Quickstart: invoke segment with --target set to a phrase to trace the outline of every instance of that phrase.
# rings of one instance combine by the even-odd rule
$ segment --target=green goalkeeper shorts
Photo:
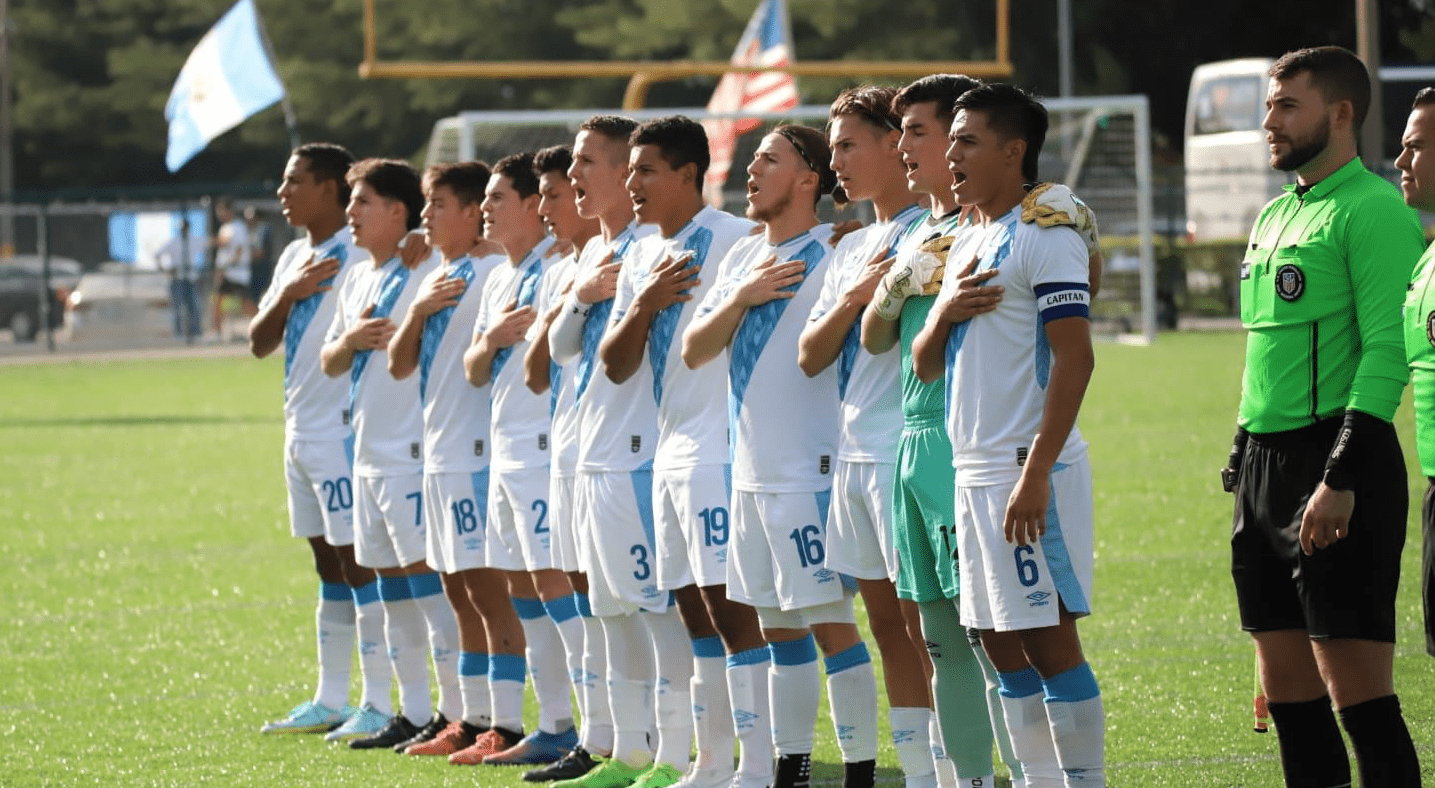
[[[922,602],[958,598],[959,583],[954,510],[954,478],[951,449],[942,415],[939,411],[923,422],[908,421],[900,438],[897,461],[897,482],[894,497],[894,535],[899,557],[897,588],[899,598]]]

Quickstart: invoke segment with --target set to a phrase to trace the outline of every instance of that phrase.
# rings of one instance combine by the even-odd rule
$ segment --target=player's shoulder
[[[749,219],[735,215],[725,211],[707,206],[702,209],[696,218],[698,225],[709,230],[716,237],[730,236],[734,238],[749,235],[757,224]]]

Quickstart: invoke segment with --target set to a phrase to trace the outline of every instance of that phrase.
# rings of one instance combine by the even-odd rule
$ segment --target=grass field
[[[4,681],[0,683],[0,786],[227,786],[520,785],[518,770],[449,767],[447,763],[327,746],[316,737],[260,737],[257,728],[308,696],[312,688],[315,580],[304,547],[288,537],[281,472],[280,361],[224,358],[0,367],[0,556],[11,613],[0,624]],[[1228,568],[1229,497],[1220,494],[1215,472],[1224,461],[1239,387],[1242,339],[1234,334],[1166,335],[1152,348],[1103,345],[1081,424],[1092,447],[1098,524],[1096,614],[1082,624],[1087,650],[1103,689],[1108,718],[1108,771],[1113,786],[1279,786],[1275,736],[1251,733],[1252,646],[1238,628]],[[1418,520],[1412,507],[1400,600],[1397,685],[1427,777],[1435,774],[1435,687],[1420,628]],[[816,780],[833,786],[840,780],[840,760],[826,715],[819,723]],[[881,757],[883,784],[901,784],[889,743]],[[1400,417],[1401,436],[1413,436],[1408,403]],[[1412,473],[1415,494],[1425,482]]]

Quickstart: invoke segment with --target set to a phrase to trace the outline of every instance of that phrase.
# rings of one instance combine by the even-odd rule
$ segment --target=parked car
[[[56,329],[61,325],[64,313],[63,296],[55,287],[45,288],[41,274],[27,266],[6,261],[0,264],[0,327],[9,329],[17,342],[33,341],[42,328],[42,291],[49,302],[49,326]]]
[[[127,268],[118,270],[107,266],[105,270],[83,275],[66,303],[64,338],[71,341],[99,338],[171,337],[173,322],[170,295],[170,278],[165,272]]]

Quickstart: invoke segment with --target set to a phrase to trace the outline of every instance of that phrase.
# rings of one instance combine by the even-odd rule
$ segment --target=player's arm
[[[541,394],[548,390],[551,384],[549,370],[552,359],[548,336],[549,331],[554,321],[565,306],[564,301],[560,299],[549,308],[538,323],[539,330],[534,335],[524,356],[525,384],[535,394]]]
[[[861,274],[848,286],[838,292],[841,275],[839,265],[829,265],[828,276],[814,313],[821,311],[821,315],[809,321],[799,338],[798,365],[808,377],[816,376],[832,364],[840,355],[848,333],[872,299],[878,284],[895,259],[881,253],[864,263]],[[831,306],[823,311],[825,305]]]
[[[718,357],[731,341],[749,308],[780,298],[790,299],[796,295],[796,289],[786,289],[800,284],[805,274],[806,263],[800,260],[778,263],[775,254],[754,268],[733,287],[721,295],[716,307],[704,314],[697,315],[684,333],[682,355],[685,364],[691,369],[697,369]]]
[[[500,350],[514,345],[523,340],[536,318],[536,310],[531,306],[518,307],[515,296],[491,326],[484,328],[482,319],[476,326],[474,341],[464,355],[465,374],[471,384],[478,387],[488,384],[492,379],[494,358]]]
[[[860,332],[860,340],[863,347],[866,351],[875,355],[886,352],[895,346],[900,338],[900,315],[892,320],[881,316],[876,310],[868,309],[863,311]]]
[[[691,252],[675,257],[665,257],[647,278],[642,291],[631,296],[634,289],[630,275],[621,273],[616,306],[621,312],[621,318],[607,330],[599,348],[599,354],[609,379],[618,384],[625,382],[637,371],[642,362],[653,317],[670,305],[689,302],[692,298],[692,289],[700,285],[696,267],[690,264],[693,256]]]
[[[620,264],[612,261],[613,255],[610,251],[597,266],[576,272],[574,286],[564,302],[565,306],[549,329],[549,345],[552,356],[558,363],[566,365],[575,362],[582,353],[583,327],[594,304],[615,297]]]
[[[369,305],[361,313],[358,320],[323,346],[320,353],[321,369],[331,378],[347,373],[351,368],[355,353],[361,350],[376,350],[387,346],[395,331],[394,323],[387,318],[373,318],[374,305]]]
[[[332,284],[324,284],[338,274],[340,265],[338,259],[328,258],[317,260],[312,256],[297,268],[288,269],[283,280],[276,283],[278,296],[264,299],[257,314],[251,321],[249,328],[249,341],[251,352],[258,358],[264,358],[275,350],[282,342],[288,318],[294,304],[317,293],[332,290]]]
[[[424,326],[430,316],[445,308],[456,306],[465,288],[463,279],[436,273],[428,277],[406,312],[404,319],[388,346],[388,368],[391,375],[397,380],[405,379],[418,368],[421,350]]]

